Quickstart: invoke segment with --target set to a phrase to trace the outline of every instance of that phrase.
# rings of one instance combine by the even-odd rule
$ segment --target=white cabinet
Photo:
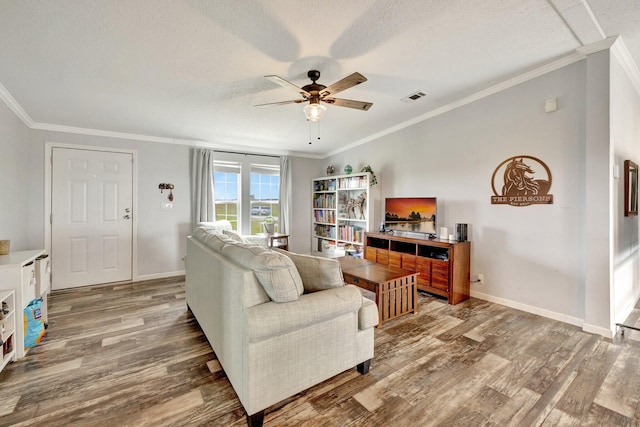
[[[342,249],[356,253],[362,253],[364,241],[364,233],[369,230],[374,222],[375,206],[379,204],[377,193],[370,184],[370,173],[357,173],[346,175],[331,176],[313,179],[312,184],[312,208],[313,212],[312,227],[314,245],[313,250],[321,252]]]
[[[15,297],[15,291],[11,290],[7,291],[0,291],[0,301],[1,305],[0,310],[0,338],[2,341],[1,348],[0,369],[1,372],[10,361],[16,361],[16,325],[17,319]]]
[[[0,256],[0,290],[15,290],[15,314],[16,320],[15,345],[16,355],[18,359],[22,358],[25,354],[24,343],[24,331],[23,310],[31,301],[37,297],[36,292],[36,285],[35,262],[36,258],[44,253],[44,249],[36,250],[11,252],[10,254]]]

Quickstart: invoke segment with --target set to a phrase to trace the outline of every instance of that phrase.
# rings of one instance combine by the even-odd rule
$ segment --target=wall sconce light
[[[158,187],[161,191],[162,194],[163,192],[163,190],[169,190],[168,200],[172,202],[174,199],[174,197],[172,191],[174,189],[174,185],[170,183],[160,183]]]

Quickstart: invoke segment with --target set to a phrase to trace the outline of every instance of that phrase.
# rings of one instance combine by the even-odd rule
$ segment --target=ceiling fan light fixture
[[[320,104],[318,100],[310,100],[310,103],[306,105],[303,109],[307,120],[315,122],[320,120],[324,115],[327,108],[323,105]]]

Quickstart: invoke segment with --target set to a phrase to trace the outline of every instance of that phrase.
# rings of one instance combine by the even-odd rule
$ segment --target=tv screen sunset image
[[[412,232],[425,233],[435,233],[436,213],[437,206],[435,197],[431,198],[387,198],[385,202],[385,228],[391,230]]]

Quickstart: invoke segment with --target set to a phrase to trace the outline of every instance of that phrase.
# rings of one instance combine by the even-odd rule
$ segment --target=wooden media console
[[[469,298],[470,288],[470,242],[452,242],[445,240],[415,237],[406,237],[392,234],[376,233],[365,233],[365,241],[364,258],[377,263],[412,271],[419,272],[418,279],[418,289],[447,298],[449,304],[456,304]]]

